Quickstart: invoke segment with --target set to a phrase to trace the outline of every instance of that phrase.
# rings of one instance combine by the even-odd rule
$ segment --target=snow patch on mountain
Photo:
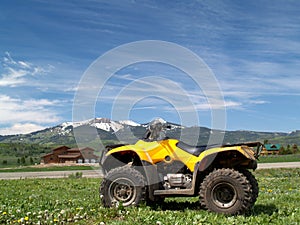
[[[124,125],[135,126],[140,126],[140,124],[135,122],[131,120],[120,120],[119,123]]]
[[[114,121],[109,121],[111,122],[99,122],[91,124],[90,125],[99,129],[101,129],[109,132],[111,131],[115,132],[123,128],[124,127],[123,125],[118,123]]]
[[[68,127],[72,126],[74,128],[85,125],[86,125],[92,120],[83,120],[85,121],[73,122],[65,122],[60,125],[63,130],[64,130]]]

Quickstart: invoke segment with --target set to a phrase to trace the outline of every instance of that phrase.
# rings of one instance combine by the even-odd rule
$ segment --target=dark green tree
[[[22,156],[21,159],[20,163],[23,165],[27,164],[26,163],[26,160],[24,156]]]
[[[279,150],[279,154],[281,155],[285,155],[286,154],[286,150],[285,150],[284,146],[281,146]]]
[[[295,154],[299,151],[297,144],[293,144],[292,149],[292,153]]]
[[[286,154],[292,154],[292,150],[290,145],[288,144],[286,148]]]

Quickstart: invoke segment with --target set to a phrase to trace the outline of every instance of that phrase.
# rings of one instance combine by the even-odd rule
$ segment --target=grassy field
[[[232,216],[226,216],[205,211],[199,208],[198,198],[176,198],[169,199],[159,207],[153,208],[143,205],[139,207],[127,208],[109,209],[103,208],[99,202],[98,189],[100,180],[88,178],[74,179],[67,178],[63,179],[35,179],[13,180],[0,180],[0,224],[102,224],[221,224],[296,224],[300,224],[300,211],[299,207],[300,191],[300,169],[273,169],[271,170],[260,170],[254,173],[259,182],[260,190],[260,195],[252,211],[248,215]]]
[[[22,157],[11,156],[5,155],[1,155],[0,153],[0,168],[15,167],[19,166],[20,164],[21,163],[18,163],[18,159],[20,162],[21,158]],[[23,165],[38,164],[40,163],[40,156],[31,156],[33,157],[26,157],[25,160],[25,164]],[[31,158],[31,161],[30,159]]]
[[[258,163],[268,163],[285,162],[299,162],[300,160],[300,154],[292,154],[288,155],[277,155],[261,156],[260,155]]]

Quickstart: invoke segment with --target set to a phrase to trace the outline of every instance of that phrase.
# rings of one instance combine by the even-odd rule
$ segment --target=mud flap
[[[142,161],[143,168],[145,173],[147,184],[148,193],[148,197],[151,201],[155,201],[154,191],[159,189],[159,184],[160,182],[159,177],[157,171],[157,167],[146,161]]]

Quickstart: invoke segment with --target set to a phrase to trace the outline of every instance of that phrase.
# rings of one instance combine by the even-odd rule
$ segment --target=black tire
[[[201,185],[199,194],[200,196],[200,203],[202,207],[210,211],[220,213],[231,215],[241,214],[247,211],[251,207],[252,201],[252,194],[251,184],[243,174],[233,169],[224,168],[222,169],[215,170],[206,176]]]
[[[145,193],[145,180],[142,174],[138,171],[131,167],[127,165],[110,170],[107,174],[103,179],[100,186],[100,196],[102,203],[105,207],[118,207],[120,203],[124,206],[137,206],[143,200]]]
[[[247,179],[250,183],[251,185],[251,191],[252,189],[251,196],[251,206],[252,208],[255,203],[258,197],[259,192],[259,188],[258,183],[256,179],[251,172],[245,169],[241,169],[240,172],[243,173],[244,177],[245,175]]]

